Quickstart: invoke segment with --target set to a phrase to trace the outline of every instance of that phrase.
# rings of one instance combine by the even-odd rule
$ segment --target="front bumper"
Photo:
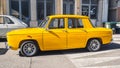
[[[5,42],[5,46],[7,50],[8,49],[13,48],[6,43],[8,42]]]

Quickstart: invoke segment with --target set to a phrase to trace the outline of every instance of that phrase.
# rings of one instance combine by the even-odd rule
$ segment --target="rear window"
[[[83,26],[82,19],[74,18],[68,18],[68,28],[83,28]]]

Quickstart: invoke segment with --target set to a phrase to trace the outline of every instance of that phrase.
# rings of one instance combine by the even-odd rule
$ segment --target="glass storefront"
[[[17,0],[11,0],[10,7],[11,7],[10,11],[11,10],[10,14],[18,18],[20,18],[19,5],[19,1]]]
[[[47,16],[56,14],[55,13],[55,0],[37,0],[37,18],[40,22],[42,20]]]
[[[36,0],[36,3],[32,4],[31,2],[30,4],[31,0],[9,0],[10,4],[10,15],[16,16],[18,18],[22,20],[26,23],[29,24],[30,21],[32,17],[30,16],[32,15],[30,9],[33,11],[35,11],[31,9],[31,5],[35,5],[37,7],[35,8],[36,10],[34,13],[37,15],[33,16],[38,18],[37,19],[35,18],[35,21],[38,21],[39,24],[44,18],[45,20],[46,16],[53,15],[56,13],[56,14],[62,14],[60,13],[67,14],[77,14],[82,13],[82,15],[84,15],[89,16],[92,20],[96,20],[97,19],[98,11],[98,0],[79,0],[81,1],[73,0],[63,0],[59,1],[55,0]],[[60,8],[62,9],[58,10],[57,11],[61,11],[57,13],[58,12],[55,12],[56,10],[56,8]],[[79,2],[82,1],[81,5],[80,6],[77,2]],[[60,4],[59,5],[55,6],[56,4]],[[82,11],[82,12],[79,11],[83,10]],[[81,9],[78,8],[80,8],[81,6]],[[77,6],[79,5],[79,7]],[[56,2],[58,3],[55,3]]]
[[[84,15],[88,16],[92,19],[97,19],[97,15],[98,5],[98,0],[82,0],[82,15]]]
[[[10,6],[11,10],[10,8],[10,14],[18,18],[23,21],[27,24],[29,25],[30,17],[30,10],[29,12],[30,8],[29,5],[30,7],[30,0],[10,0]]]

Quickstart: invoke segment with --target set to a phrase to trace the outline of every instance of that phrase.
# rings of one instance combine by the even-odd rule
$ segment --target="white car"
[[[28,27],[28,25],[23,22],[15,17],[8,15],[0,15],[0,38],[5,38],[6,37],[6,33],[10,31],[15,29],[24,28]]]

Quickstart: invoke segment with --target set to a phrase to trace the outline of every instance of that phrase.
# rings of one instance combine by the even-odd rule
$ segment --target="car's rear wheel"
[[[31,41],[25,41],[21,44],[20,51],[19,53],[24,56],[30,57],[36,55],[38,51],[38,46],[35,42]]]
[[[88,41],[87,47],[86,47],[88,51],[93,52],[100,50],[101,46],[101,44],[100,40],[96,39],[92,39]]]

